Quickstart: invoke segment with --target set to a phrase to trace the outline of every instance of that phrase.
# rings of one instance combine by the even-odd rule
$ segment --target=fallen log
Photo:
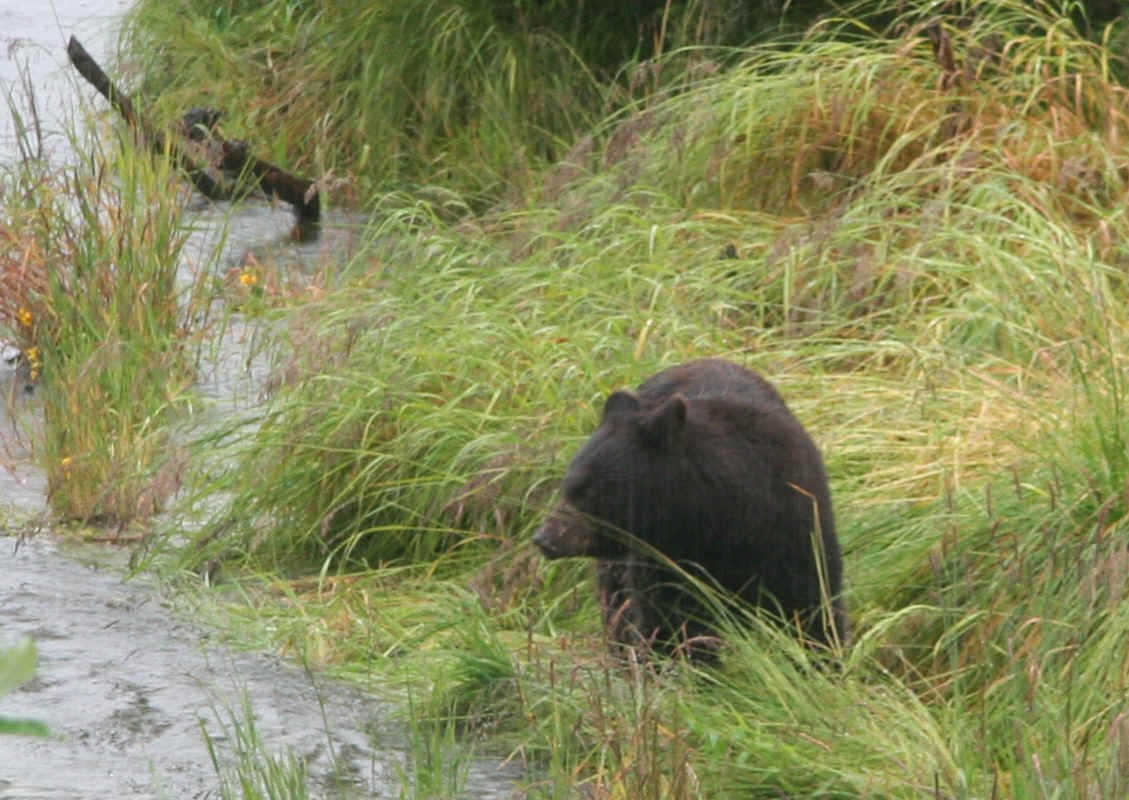
[[[206,198],[217,201],[238,199],[256,188],[291,205],[297,218],[292,237],[301,241],[316,239],[320,228],[320,194],[316,183],[290,174],[280,168],[253,155],[246,142],[226,139],[217,135],[213,126],[207,132],[209,143],[216,146],[220,169],[238,176],[234,188],[217,180],[179,145],[151,127],[138,115],[129,96],[114,85],[102,69],[73,35],[67,45],[68,58],[77,71],[102,95],[153,152],[161,155],[168,154],[174,164]],[[205,137],[199,126],[191,126],[184,133],[196,142]]]

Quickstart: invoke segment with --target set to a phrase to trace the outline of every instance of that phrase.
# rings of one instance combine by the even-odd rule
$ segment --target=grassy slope
[[[1115,797],[1129,784],[1129,559],[1123,390],[1127,333],[1126,93],[1108,80],[1101,52],[1052,22],[1033,29],[985,18],[948,34],[966,76],[945,75],[923,37],[857,42],[819,35],[789,51],[758,50],[730,70],[701,70],[679,95],[658,95],[579,138],[565,165],[544,169],[528,160],[517,178],[484,158],[482,172],[439,185],[442,170],[413,173],[429,190],[385,195],[373,205],[372,245],[345,268],[339,288],[288,312],[286,379],[258,432],[228,439],[239,468],[198,479],[202,490],[235,492],[211,540],[190,558],[225,557],[259,570],[317,576],[282,582],[253,611],[275,639],[331,664],[426,690],[431,707],[498,735],[545,770],[535,795],[566,796],[573,781],[589,780],[598,796]],[[606,394],[683,358],[722,353],[769,374],[825,450],[833,483],[858,638],[840,675],[811,672],[778,636],[741,624],[721,671],[702,675],[606,665],[584,566],[540,563],[524,544]],[[231,30],[206,30],[197,43],[235,62],[278,42],[247,44]],[[498,152],[520,134],[510,110],[494,110],[496,127],[459,145]],[[360,170],[365,148],[352,144],[328,156],[309,146],[294,161]],[[323,101],[352,120],[369,119],[373,107],[323,90]],[[296,71],[323,56],[313,44],[288,62],[280,46],[272,71]],[[183,86],[203,84],[189,57],[168,44],[167,59],[184,58]],[[974,55],[992,33],[1004,42],[998,62]],[[327,128],[329,147],[348,136]]]

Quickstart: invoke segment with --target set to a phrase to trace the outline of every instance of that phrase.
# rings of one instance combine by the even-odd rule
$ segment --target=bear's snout
[[[532,541],[547,559],[589,555],[593,545],[593,532],[584,515],[568,504],[562,504],[555,509],[532,537]]]
[[[556,558],[561,556],[556,550],[555,543],[556,538],[548,522],[540,527],[534,535],[532,539],[533,543],[539,548],[543,556],[550,559]]]

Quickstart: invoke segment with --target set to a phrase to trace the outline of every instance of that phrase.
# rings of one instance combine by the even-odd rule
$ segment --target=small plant
[[[201,723],[201,731],[219,781],[219,796],[224,800],[305,800],[310,797],[306,767],[302,759],[290,750],[274,753],[268,752],[256,728],[253,711],[246,697],[241,715],[230,712],[226,721],[220,721],[221,734],[218,739]]]
[[[23,640],[10,647],[0,651],[0,697],[4,696],[32,678],[35,672],[36,658],[36,649],[32,640]],[[17,719],[0,716],[0,735],[22,735],[45,736],[49,733],[47,727],[38,721]]]
[[[472,754],[458,735],[457,717],[445,715],[441,723],[419,719],[409,690],[407,709],[409,715],[408,730],[408,750],[403,764],[397,768],[401,785],[399,796],[402,800],[456,800],[465,796],[465,787]]]

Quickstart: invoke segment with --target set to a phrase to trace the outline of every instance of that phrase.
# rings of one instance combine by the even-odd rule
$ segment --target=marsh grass
[[[921,7],[889,38],[845,36],[831,23],[784,48],[770,45],[611,115],[555,169],[512,184],[515,200],[481,214],[480,196],[441,182],[375,202],[371,242],[317,299],[276,313],[280,364],[264,411],[201,444],[225,457],[198,480],[199,495],[226,498],[196,529],[173,530],[181,568],[217,562],[253,587],[264,574],[273,593],[247,614],[272,639],[343,671],[384,672],[413,689],[413,718],[434,723],[428,749],[455,728],[494,736],[531,765],[531,796],[566,797],[578,783],[593,797],[1108,797],[1124,792],[1129,771],[1126,606],[1129,461],[1123,420],[1127,347],[1126,90],[1111,79],[1108,57],[1042,4],[999,3],[992,12],[940,25],[953,62],[930,48]],[[588,564],[538,562],[526,539],[549,507],[568,459],[595,426],[604,397],[673,363],[704,355],[728,356],[769,376],[823,449],[831,476],[856,636],[837,669],[826,668],[784,634],[730,610],[720,665],[614,661],[605,656]]]
[[[175,14],[167,4],[139,4],[131,19],[132,52],[149,60],[147,95],[159,97],[172,119],[200,101],[225,108],[225,132],[254,142],[278,161],[300,172],[345,171],[363,178],[365,187],[440,183],[458,188],[480,205],[505,194],[508,187],[529,183],[533,169],[592,121],[601,88],[562,38],[545,28],[519,34],[503,29],[471,3],[412,0],[408,2],[360,4],[346,14],[318,15],[288,3],[270,3],[232,15],[212,14],[199,3],[179,3]],[[153,42],[185,35],[192,60],[155,64]],[[199,98],[196,88],[202,76],[211,75],[209,97]]]
[[[201,721],[201,729],[208,753],[219,780],[218,796],[226,800],[304,800],[310,796],[306,766],[302,758],[292,751],[271,752],[264,743],[255,724],[254,712],[246,698],[239,712],[230,709],[224,718],[219,719],[219,732],[211,733]]]
[[[28,143],[23,161],[5,168],[3,196],[3,291],[0,320],[21,348],[42,399],[44,426],[38,453],[46,470],[51,508],[58,519],[120,525],[159,512],[179,484],[180,463],[170,449],[167,427],[191,382],[194,365],[186,344],[190,311],[200,287],[178,285],[177,268],[186,234],[180,223],[181,192],[168,168],[125,141],[98,139],[93,131],[71,137],[72,163],[62,167],[36,155]],[[25,144],[35,134],[29,128],[16,132]]]
[[[549,786],[586,778],[615,796],[712,796],[708,790],[852,797],[867,792],[909,797],[940,787],[941,796],[982,796],[996,780],[1025,791],[1046,782],[1067,791],[1114,788],[1124,762],[1097,732],[1115,727],[1125,701],[1117,675],[1124,665],[1117,584],[1124,579],[1124,461],[1119,443],[1121,313],[1072,319],[1068,311],[1090,301],[1092,282],[1044,281],[1026,261],[1000,257],[989,234],[968,292],[938,295],[926,325],[914,329],[888,310],[862,319],[828,312],[826,329],[719,327],[710,311],[739,321],[749,292],[711,280],[729,264],[691,274],[681,268],[713,253],[693,240],[708,235],[687,224],[690,242],[638,264],[607,256],[629,246],[604,237],[567,239],[549,268],[544,252],[522,261],[467,267],[481,253],[439,237],[383,275],[365,308],[384,323],[357,338],[333,374],[309,376],[280,390],[270,421],[248,443],[244,464],[220,481],[237,495],[206,552],[284,571],[307,565],[322,576],[300,602],[306,622],[290,630],[332,662],[378,653],[406,658],[425,684],[437,664],[446,678],[434,712],[439,721],[453,714],[499,732],[523,721],[521,751],[555,774]],[[601,651],[597,612],[582,565],[531,569],[522,541],[551,503],[553,481],[595,420],[605,393],[707,348],[743,359],[773,375],[796,411],[826,448],[847,556],[850,603],[861,636],[849,688],[788,669],[777,641],[732,651],[716,696],[658,684],[648,720],[624,718],[623,697],[595,687],[563,698],[556,675],[571,668],[522,669],[560,636],[584,654]],[[986,297],[1001,305],[1017,298],[1006,338],[967,335],[1001,317],[960,313]],[[314,315],[327,336],[362,289],[348,288],[349,300],[329,298]],[[463,582],[480,590],[452,611],[446,597]],[[1046,721],[1017,740],[1016,713]],[[1074,773],[1064,771],[1083,743],[1093,752]],[[679,723],[666,703],[684,697],[688,719]],[[753,651],[775,682],[748,672]],[[650,231],[638,224],[619,235],[648,242]],[[593,669],[606,680],[621,681],[615,665]],[[341,570],[358,571],[348,583],[331,578]]]
[[[416,716],[416,705],[409,687],[407,704],[408,722],[407,756],[403,764],[398,767],[400,782],[399,796],[403,800],[434,798],[438,800],[453,800],[465,796],[465,785],[471,757],[465,741],[459,737],[457,725],[453,717],[447,717],[445,722],[436,725],[434,717],[422,720]]]

